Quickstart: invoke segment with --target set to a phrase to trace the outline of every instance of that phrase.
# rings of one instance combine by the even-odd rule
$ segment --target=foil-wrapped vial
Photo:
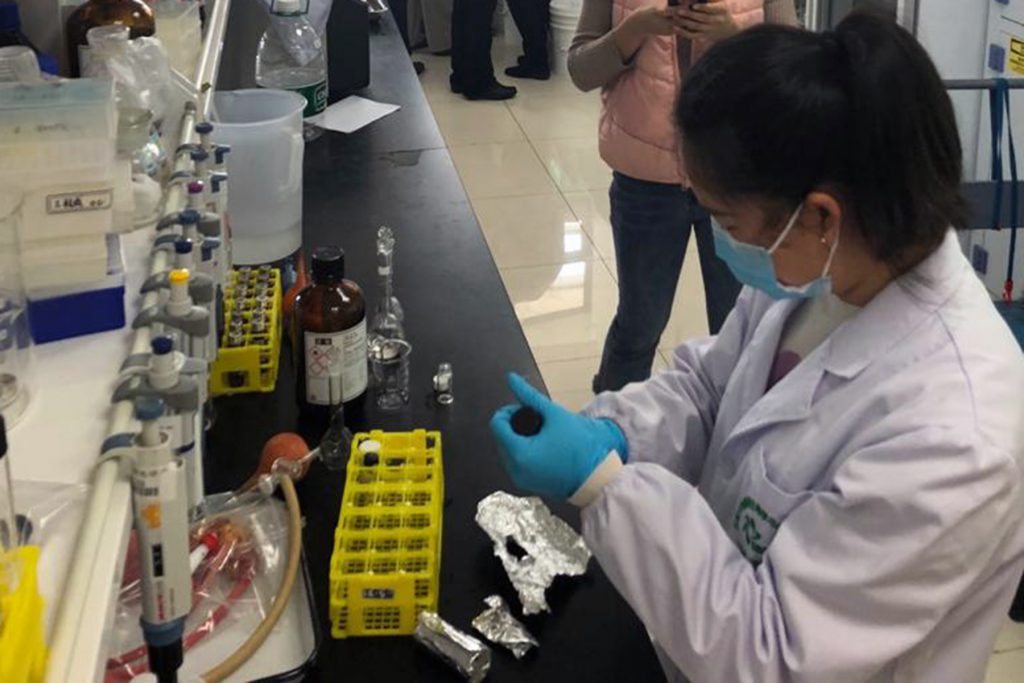
[[[421,612],[418,617],[418,621],[413,638],[432,653],[455,669],[470,683],[479,683],[485,679],[489,671],[491,663],[491,651],[489,647],[475,638],[460,631],[446,622],[433,612]]]

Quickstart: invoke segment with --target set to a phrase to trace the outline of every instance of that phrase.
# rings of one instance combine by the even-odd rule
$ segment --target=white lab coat
[[[617,421],[629,441],[628,464],[611,474],[602,466],[602,487],[582,511],[584,536],[608,576],[642,620],[656,643],[670,679],[731,683],[879,681],[966,682],[982,680],[989,654],[1024,569],[1024,357],[950,233],[936,253],[883,291],[766,394],[766,382],[783,327],[796,302],[775,302],[747,287],[718,337],[679,346],[672,371],[597,398],[585,412]]]

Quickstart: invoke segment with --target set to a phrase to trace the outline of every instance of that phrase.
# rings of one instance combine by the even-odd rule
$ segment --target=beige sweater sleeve
[[[612,35],[612,16],[613,0],[584,0],[578,27],[568,53],[568,71],[574,83],[580,90],[588,91],[603,87],[632,66],[632,62],[623,60]],[[794,0],[764,0],[765,19],[767,23],[797,25]]]

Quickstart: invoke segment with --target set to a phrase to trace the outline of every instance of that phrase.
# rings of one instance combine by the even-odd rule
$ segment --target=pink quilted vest
[[[672,36],[650,36],[634,57],[634,66],[602,90],[603,109],[599,133],[601,157],[613,170],[638,179],[665,183],[688,184],[679,156],[673,111],[683,77],[677,59],[676,37]],[[743,28],[762,22],[764,17],[763,0],[727,0],[738,24]],[[650,6],[667,6],[667,0],[613,0],[613,26],[617,26],[631,13]],[[698,42],[693,47],[694,62],[707,47]]]

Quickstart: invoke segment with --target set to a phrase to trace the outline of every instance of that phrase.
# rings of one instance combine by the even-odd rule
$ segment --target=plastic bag
[[[83,65],[83,76],[112,79],[115,84],[115,95],[119,109],[140,109],[152,112],[155,122],[161,122],[168,109],[169,89],[172,83],[171,71],[166,51],[158,38],[142,37],[131,40],[124,40],[114,32],[120,27],[108,27],[115,31],[94,36],[90,31],[90,45],[89,58]]]
[[[64,484],[44,482],[16,480],[14,484],[16,509],[19,517],[20,532],[28,537],[22,539],[23,543],[32,545],[45,546],[58,536],[73,535],[77,532],[77,524],[67,518],[69,514],[79,514],[90,487],[84,484]],[[69,526],[64,523],[68,521],[73,523]]]
[[[217,544],[198,565],[193,572],[192,610],[186,620],[184,646],[186,652],[225,629],[251,633],[265,617],[274,599],[285,568],[289,541],[287,515],[279,502],[254,492],[233,498],[227,494],[207,498],[207,515],[191,527],[190,547],[193,551],[212,535],[217,538]],[[146,650],[139,624],[141,613],[141,584],[136,541],[133,533],[128,548],[105,675],[106,682],[127,681],[149,669]]]

